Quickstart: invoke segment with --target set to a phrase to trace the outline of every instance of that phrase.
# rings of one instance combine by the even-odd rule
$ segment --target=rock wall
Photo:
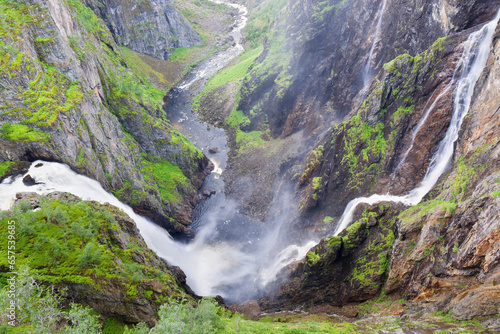
[[[339,1],[335,0],[321,2],[296,0],[290,1],[272,29],[272,34],[265,44],[265,50],[256,63],[251,78],[241,91],[241,101],[238,107],[252,122],[248,130],[252,130],[267,119],[272,137],[286,136],[302,128],[310,132],[316,132],[331,120],[343,119],[364,100],[365,79],[363,74],[373,42],[375,44],[369,72],[375,74],[381,69],[383,64],[404,53],[415,55],[425,50],[439,38],[487,20],[494,15],[489,6],[496,7],[488,2],[431,0],[410,2],[388,0],[385,12],[381,13],[382,1],[354,0]],[[376,31],[379,15],[383,15],[377,41]]]
[[[138,60],[130,50],[119,47],[103,21],[81,2],[46,1],[34,1],[3,6],[4,25],[2,23],[0,84],[2,88],[0,103],[4,111],[1,116],[0,161],[31,161],[42,159],[67,163],[75,170],[97,180],[107,189],[113,191],[115,195],[172,232],[191,233],[184,227],[189,224],[193,205],[199,201],[196,191],[211,168],[209,160],[188,140],[168,123],[162,108],[164,92],[153,87],[145,75],[136,69]]]
[[[93,9],[95,13],[103,19],[118,44],[128,47],[133,50],[160,59],[167,59],[175,48],[201,45],[202,41],[200,36],[176,8],[172,0],[152,0],[142,1],[120,0],[108,0],[104,1],[86,0],[85,2]]]
[[[359,208],[352,225],[337,237],[327,238],[310,251],[306,259],[293,265],[282,273],[285,278],[290,274],[291,280],[259,300],[261,310],[293,309],[300,306],[311,311],[374,298],[382,291],[387,295],[401,296],[410,302],[405,312],[448,312],[456,319],[464,320],[498,315],[500,304],[499,204],[500,175],[499,152],[499,120],[496,116],[500,107],[496,89],[500,83],[498,54],[500,46],[500,28],[497,28],[488,62],[476,86],[468,116],[461,129],[451,169],[419,205],[406,209],[385,203],[366,209]],[[375,150],[364,144],[350,151],[349,130],[365,122],[377,125],[381,113],[392,116],[381,123],[385,130],[365,137],[376,143],[378,137],[385,138],[386,125],[396,129],[402,124],[409,129],[414,128],[413,123],[421,117],[420,105],[433,103],[432,95],[441,92],[449,80],[466,37],[474,28],[447,38],[440,48],[432,47],[425,54],[418,67],[408,71],[409,56],[399,57],[386,65],[376,80],[383,80],[383,85],[373,84],[367,99],[356,116],[334,128],[333,134],[307,157],[303,173],[298,182],[308,185],[302,191],[307,195],[302,203],[321,212],[335,215],[343,210],[335,211],[335,203],[352,197],[343,191],[349,188],[349,182],[362,181],[351,188],[361,192],[383,193],[391,182],[401,190],[411,189],[425,170],[436,145],[444,134],[454,100],[452,95],[443,94],[440,102],[426,123],[422,142],[413,144],[418,148],[415,156],[391,180],[390,175],[395,165],[388,162],[403,151],[409,136],[394,136],[403,142],[376,158],[372,154]],[[397,116],[392,110],[407,107],[396,99],[390,104],[387,92],[402,91],[407,86],[397,79],[409,76],[411,83],[417,83],[418,89],[409,93],[419,101],[419,95],[428,98],[416,103],[413,111]],[[343,158],[359,156],[360,171],[366,172],[372,168],[379,171],[354,177],[342,172],[354,166]],[[324,169],[331,168],[333,176],[323,183]],[[336,219],[329,217],[321,222],[325,225],[331,224]],[[374,113],[362,112],[375,104]],[[387,164],[380,169],[375,165],[381,161]],[[354,132],[358,140],[363,138],[362,133]],[[334,190],[328,199],[322,200],[328,196],[330,186]],[[403,175],[412,180],[408,186]],[[425,82],[420,84],[417,77],[423,77]],[[380,93],[373,98],[374,89]],[[431,58],[440,60],[426,63]],[[377,229],[383,227],[388,233]]]

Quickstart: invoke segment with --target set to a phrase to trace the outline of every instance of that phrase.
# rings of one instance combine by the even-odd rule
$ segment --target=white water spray
[[[193,290],[202,295],[209,295],[213,294],[212,288],[220,283],[222,276],[227,280],[237,280],[239,275],[249,274],[243,270],[236,273],[232,270],[229,276],[228,272],[237,262],[242,268],[241,264],[253,260],[232,245],[223,243],[209,244],[204,242],[206,234],[201,232],[192,243],[184,244],[176,241],[162,228],[136,213],[128,206],[124,204],[111,194],[105,191],[98,182],[74,172],[66,165],[52,162],[35,161],[27,171],[39,184],[32,186],[26,186],[22,181],[22,177],[9,178],[0,184],[0,210],[8,210],[13,203],[16,193],[23,192],[35,192],[39,194],[47,194],[54,191],[69,192],[85,200],[92,200],[102,203],[108,203],[122,210],[134,220],[149,248],[153,250],[170,264],[181,267],[186,274],[188,283]],[[38,163],[42,163],[42,167],[35,167]]]
[[[382,22],[383,17],[385,12],[387,0],[383,0],[381,9],[380,9],[375,32],[372,44],[370,50],[368,59],[363,69],[363,91],[366,91],[371,83],[373,75],[372,74],[372,64],[375,47],[379,39]]]
[[[351,223],[354,212],[358,204],[364,203],[370,205],[385,201],[399,202],[409,205],[417,205],[422,199],[434,186],[437,182],[439,178],[447,169],[451,161],[454,150],[454,144],[458,138],[458,134],[464,118],[469,110],[471,100],[475,85],[478,79],[486,65],[490,51],[490,47],[494,32],[500,18],[500,9],[495,18],[478,31],[471,34],[468,39],[464,44],[464,50],[460,60],[456,66],[455,72],[460,69],[460,76],[457,80],[454,96],[454,105],[452,118],[446,134],[444,138],[440,143],[436,152],[433,156],[426,174],[418,187],[412,190],[405,196],[380,195],[376,194],[368,197],[363,197],[352,200],[347,206],[333,235],[337,235],[342,231]],[[431,107],[428,112],[433,108]]]

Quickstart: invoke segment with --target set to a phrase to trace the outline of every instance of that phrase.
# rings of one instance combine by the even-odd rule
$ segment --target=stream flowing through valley
[[[111,204],[121,209],[134,220],[148,246],[173,265],[178,266],[186,273],[188,285],[199,295],[220,295],[230,302],[234,302],[257,296],[262,289],[275,278],[280,269],[293,261],[301,259],[316,242],[311,241],[302,246],[292,245],[282,245],[278,243],[281,226],[287,218],[282,216],[268,224],[263,224],[238,212],[236,202],[225,197],[225,186],[222,174],[227,165],[229,148],[224,130],[210,125],[200,120],[197,114],[192,112],[191,101],[202,89],[208,79],[244,51],[241,41],[242,35],[241,30],[245,27],[247,20],[247,10],[245,6],[218,0],[210,0],[219,4],[225,4],[238,10],[239,14],[229,34],[235,43],[224,51],[219,52],[200,63],[188,73],[182,82],[168,93],[165,107],[169,121],[207,155],[214,164],[214,170],[206,179],[200,192],[208,189],[214,194],[199,204],[194,210],[192,228],[197,232],[194,240],[188,242],[176,241],[164,230],[147,219],[136,214],[132,209],[104,190],[98,182],[74,172],[66,165],[52,162],[37,161],[33,162],[28,172],[39,184],[27,187],[22,181],[22,176],[6,179],[0,186],[0,209],[5,210],[11,206],[17,192],[34,192],[45,194],[55,191],[68,192],[85,199]],[[217,148],[217,153],[210,153],[209,148]],[[276,204],[286,203],[288,199],[284,198]]]
[[[17,192],[34,192],[45,194],[55,191],[69,192],[82,198],[115,205],[129,215],[136,223],[148,246],[173,265],[179,266],[187,275],[187,282],[196,293],[203,296],[219,294],[231,303],[257,297],[262,289],[273,280],[281,269],[293,261],[304,258],[308,250],[319,241],[312,240],[302,245],[290,245],[278,241],[288,217],[284,213],[264,224],[238,212],[236,201],[226,197],[222,173],[227,166],[229,148],[224,130],[204,123],[192,110],[191,99],[201,91],[206,80],[244,51],[241,42],[241,30],[246,26],[247,10],[244,6],[219,0],[213,2],[226,4],[240,11],[230,35],[234,40],[234,44],[226,50],[218,53],[199,63],[178,86],[170,91],[166,99],[166,108],[169,121],[200,148],[215,165],[214,171],[207,177],[201,191],[208,190],[216,192],[197,206],[194,213],[192,227],[196,232],[194,240],[188,242],[176,241],[164,230],[147,219],[138,215],[129,207],[104,190],[98,182],[74,172],[67,166],[59,163],[37,161],[32,164],[28,172],[39,184],[28,186],[22,183],[22,176],[6,179],[0,186],[0,209],[5,210],[10,208]],[[349,203],[333,234],[337,235],[350,224],[356,206],[361,203],[373,204],[382,201],[402,202],[408,205],[416,205],[434,185],[448,167],[452,158],[454,144],[458,137],[458,131],[469,108],[475,84],[485,66],[494,30],[500,16],[500,11],[495,19],[478,31],[473,33],[464,44],[464,51],[455,71],[453,82],[455,87],[453,116],[447,133],[430,162],[428,170],[420,185],[405,196],[377,195],[355,199]],[[289,199],[278,188],[276,192],[278,212],[287,212],[286,208],[279,210],[280,205],[289,205]],[[425,122],[427,115],[413,133],[413,140]],[[377,25],[378,31],[385,5],[385,0]],[[217,147],[219,152],[211,153],[208,149]],[[375,36],[369,60],[378,36]],[[427,113],[432,111],[432,104]]]

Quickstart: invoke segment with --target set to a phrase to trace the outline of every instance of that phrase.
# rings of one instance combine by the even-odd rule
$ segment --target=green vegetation
[[[409,224],[414,222],[418,222],[422,221],[423,217],[428,215],[439,210],[443,211],[447,215],[452,215],[455,211],[458,205],[453,201],[430,200],[418,204],[409,208],[401,213],[399,217],[402,223]]]
[[[54,123],[61,112],[65,113],[69,111],[82,101],[83,95],[82,88],[78,82],[70,82],[68,78],[51,66],[43,64],[43,72],[39,72],[36,76],[33,74],[29,89],[25,89],[21,86],[17,99],[22,100],[25,107],[17,107],[11,108],[4,114],[8,116],[16,116],[21,121],[26,124],[34,124],[38,127],[49,127]]]
[[[54,289],[48,289],[38,283],[40,278],[37,274],[30,271],[29,267],[23,265],[16,276],[16,291],[17,301],[16,318],[15,327],[7,323],[12,320],[4,312],[0,316],[0,333],[36,333],[51,334],[56,332],[70,334],[75,334],[84,333],[95,334],[100,333],[100,326],[98,314],[89,307],[84,307],[78,304],[71,304],[69,309],[64,310],[60,308],[60,303],[65,293]],[[7,286],[2,286],[0,290],[0,307],[5,311],[10,304],[10,300]],[[61,326],[60,322],[67,322]]]
[[[277,15],[285,6],[289,2],[285,0],[269,1],[258,0],[253,3],[253,8],[250,9],[250,16],[245,29],[245,37],[252,49],[258,47],[261,43],[264,37],[267,36],[270,25],[273,23]]]
[[[161,199],[166,202],[172,203],[179,202],[181,195],[179,187],[193,187],[187,177],[183,173],[179,167],[166,160],[153,159],[153,163],[144,159],[143,163],[144,167],[141,171],[143,173],[147,187],[151,189],[156,184],[161,195]]]
[[[228,84],[232,82],[238,82],[238,87],[241,87],[242,79],[249,77],[248,70],[249,68],[262,51],[262,46],[253,50],[244,53],[237,57],[233,66],[221,70],[212,77],[206,84],[203,90],[198,96],[193,99],[193,106],[196,111],[201,101],[213,95],[217,88]],[[236,98],[235,108],[232,113],[226,120],[227,124],[236,129],[236,141],[240,148],[247,147],[256,147],[261,145],[265,142],[262,138],[263,131],[254,131],[249,133],[241,130],[241,126],[245,126],[250,124],[250,119],[241,112],[243,111],[237,110],[237,105],[240,99],[240,94]]]
[[[466,161],[464,156],[461,156],[455,164],[455,176],[450,184],[450,188],[451,194],[456,201],[461,202],[464,198],[467,189],[467,185],[470,185],[472,180],[476,177],[477,173],[474,166],[474,161]]]
[[[80,24],[90,33],[109,34],[109,32],[106,27],[103,21],[95,15],[95,14],[92,10],[79,0],[67,0],[68,4],[72,6],[75,10],[77,14],[77,19]]]
[[[308,333],[312,332],[338,334],[356,333],[354,325],[347,323],[334,323],[316,316],[309,316],[304,319],[293,317],[281,317],[277,319],[265,318],[259,321],[253,321],[247,320],[237,313],[232,313],[222,308],[211,298],[203,298],[195,305],[191,302],[184,300],[180,302],[171,298],[166,299],[165,303],[161,305],[158,314],[158,321],[154,327],[150,329],[144,322],[133,326],[124,326],[118,323],[113,319],[100,320],[98,314],[89,307],[71,303],[67,309],[61,309],[61,302],[65,296],[65,291],[57,290],[38,284],[40,278],[27,267],[22,267],[17,278],[17,291],[19,295],[19,308],[16,313],[18,321],[15,327],[7,324],[8,319],[4,314],[0,315],[1,322],[0,333],[32,333],[51,334],[55,333],[76,334],[162,334],[167,333],[192,334],[228,334],[232,333],[265,334],[271,333],[296,334]],[[0,291],[0,305],[5,308],[10,301],[8,297],[7,288],[3,287]]]
[[[20,124],[12,124],[5,122],[0,129],[2,132],[0,136],[5,139],[13,141],[27,142],[32,141],[46,142],[50,138],[50,134],[39,131],[30,127],[26,125]]]
[[[10,167],[16,163],[17,162],[11,161],[2,161],[4,162],[0,162],[0,178],[4,176],[8,171]]]
[[[324,145],[320,145],[317,147],[308,154],[305,167],[300,179],[299,184],[303,184],[309,179],[313,172],[320,164],[322,160],[324,152]]]
[[[321,258],[321,256],[315,252],[313,251],[309,251],[307,254],[307,258],[309,263],[312,265],[316,264]]]
[[[16,221],[16,266],[30,266],[41,282],[55,284],[78,283],[99,289],[106,289],[106,284],[113,284],[114,289],[118,288],[128,292],[131,298],[143,298],[145,291],[140,285],[149,280],[156,280],[161,283],[165,292],[169,291],[173,295],[182,296],[172,274],[157,267],[147,265],[154,255],[144,244],[133,236],[123,240],[124,229],[114,217],[125,215],[113,207],[100,205],[94,202],[68,202],[40,197],[40,210],[32,211],[28,201],[21,201],[8,212],[0,212],[0,238],[7,241],[8,237],[7,221]],[[8,268],[7,256],[0,260],[0,266]],[[0,272],[0,281],[4,284],[9,275]],[[7,253],[7,243],[1,243],[0,252]],[[139,255],[147,260],[143,263],[138,263],[135,259]],[[155,294],[153,300],[161,300],[163,294]],[[119,244],[115,240],[122,240]]]
[[[170,302],[161,306],[159,314],[159,320],[155,327],[149,329],[142,323],[137,325],[132,328],[125,330],[124,334],[161,334],[168,333],[225,334],[237,333],[260,334],[302,334],[311,333],[342,334],[355,333],[355,328],[352,324],[346,323],[342,323],[334,324],[329,321],[312,316],[309,316],[310,319],[300,319],[280,317],[279,319],[272,319],[267,317],[259,321],[253,321],[247,320],[237,313],[233,314],[228,311],[221,308],[211,299],[206,298],[201,300],[195,309],[191,304],[186,304],[169,301]]]
[[[335,218],[328,216],[326,216],[323,220],[323,221],[325,224],[329,224],[334,221]]]
[[[262,45],[252,50],[245,52],[237,57],[235,60],[236,64],[230,67],[222,69],[215,75],[208,80],[204,88],[202,95],[206,96],[217,88],[228,84],[228,83],[237,81],[245,78],[249,79],[248,70],[257,57],[261,54],[263,50]]]
[[[317,22],[324,22],[325,20],[324,15],[332,11],[336,11],[342,7],[347,1],[348,0],[343,0],[336,4],[328,5],[332,1],[322,1],[318,3],[314,6],[315,13],[311,17]]]
[[[355,177],[359,171],[358,164],[362,162],[369,163],[369,157],[373,155],[381,157],[385,156],[388,147],[388,143],[385,137],[384,130],[384,123],[369,124],[369,123],[361,120],[361,110],[357,115],[353,117],[348,121],[339,125],[333,132],[343,131],[344,135],[343,142],[344,142],[345,152],[342,158],[342,164],[347,164],[351,176],[350,183],[355,182],[361,181]]]

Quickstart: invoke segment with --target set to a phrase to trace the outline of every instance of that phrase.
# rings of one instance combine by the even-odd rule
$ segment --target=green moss
[[[336,250],[342,243],[342,237],[338,236],[333,236],[335,237],[326,238],[325,241],[327,241],[328,248],[331,250]]]
[[[359,169],[358,165],[361,161],[368,162],[371,155],[380,156],[384,156],[388,147],[388,143],[384,134],[384,123],[378,123],[373,125],[360,120],[360,114],[359,114],[346,123],[340,125],[340,128],[344,129],[345,133],[344,139],[345,153],[342,159],[342,163],[348,165],[351,176],[351,182],[358,181],[355,177]]]
[[[446,215],[451,215],[456,211],[457,205],[454,201],[450,201],[430,200],[421,203],[406,210],[399,214],[398,218],[405,224],[422,221],[423,217],[429,215],[429,214],[438,210],[443,210]]]
[[[444,37],[438,38],[433,44],[431,48],[432,48],[433,51],[442,51],[443,49],[443,45],[446,40],[447,37],[446,36]]]
[[[323,221],[325,224],[329,224],[334,221],[334,218],[329,216],[326,216],[323,220]]]
[[[450,185],[451,194],[456,200],[461,201],[464,197],[467,189],[467,185],[472,183],[471,181],[476,177],[477,173],[473,165],[473,161],[465,161],[465,156],[461,156],[456,163],[454,168],[455,176]]]
[[[67,0],[68,4],[72,6],[75,10],[77,14],[77,19],[80,24],[83,25],[86,30],[91,33],[104,33],[108,32],[106,27],[104,23],[92,10],[79,0]]]
[[[313,177],[312,183],[312,187],[314,191],[317,191],[320,187],[322,179],[322,177],[315,177],[314,179]]]
[[[288,1],[286,0],[276,0],[274,1],[257,1],[252,4],[253,6],[250,10],[250,14],[249,19],[245,28],[245,38],[249,43],[251,48],[257,48],[268,34],[269,27],[274,21],[278,14],[286,5]]]
[[[401,64],[405,64],[413,62],[413,57],[408,54],[403,54],[398,56],[394,59],[383,65],[384,69],[392,73],[399,73],[397,69]]]
[[[143,173],[145,180],[149,187],[155,184],[158,188],[163,201],[171,203],[176,203],[181,199],[180,187],[193,188],[188,178],[183,173],[179,167],[166,160],[153,159],[154,163],[146,160],[142,161],[144,166],[141,171]]]
[[[309,263],[312,265],[316,264],[321,259],[320,255],[312,251],[309,251],[307,254],[307,258]]]
[[[4,176],[9,170],[9,169],[12,165],[16,164],[17,161],[2,161],[4,162],[0,162],[0,178]]]
[[[28,265],[37,273],[42,281],[50,283],[70,282],[88,284],[98,287],[102,284],[112,280],[116,283],[137,288],[139,282],[149,279],[156,279],[166,286],[176,287],[173,275],[134,261],[134,254],[141,251],[146,258],[152,255],[137,247],[138,241],[132,238],[127,249],[123,249],[108,236],[121,229],[114,217],[106,207],[90,202],[67,203],[69,202],[41,199],[39,211],[31,211],[25,203],[21,203],[9,212],[1,214],[6,218],[1,220],[0,229],[0,238],[7,240],[8,228],[7,220],[12,220],[16,222],[16,266]],[[7,268],[7,258],[0,259],[0,265]],[[7,243],[1,243],[0,248],[1,252],[6,252]],[[133,280],[137,273],[141,274],[141,281]]]
[[[300,183],[302,184],[309,178],[312,173],[320,164],[322,160],[324,152],[324,147],[323,145],[319,145],[319,146],[310,152],[307,157],[306,161],[307,161],[303,172],[300,179]],[[321,180],[318,181],[321,182]]]
[[[46,142],[50,139],[50,134],[39,131],[30,127],[26,125],[20,124],[12,124],[5,122],[0,129],[1,133],[0,136],[4,139],[12,141],[27,142],[33,141]]]

